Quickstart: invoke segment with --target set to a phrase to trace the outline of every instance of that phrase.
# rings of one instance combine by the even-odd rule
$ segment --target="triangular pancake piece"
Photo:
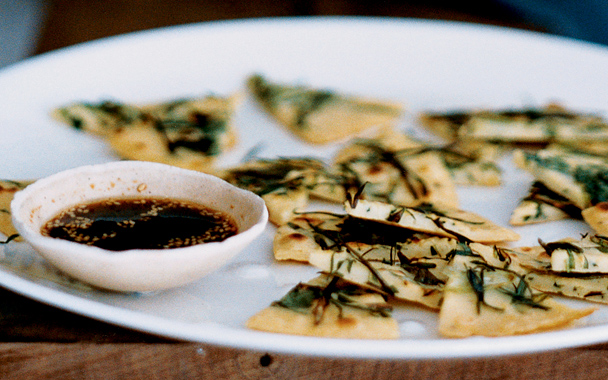
[[[424,258],[435,258],[446,259],[456,250],[462,249],[462,243],[456,239],[447,237],[429,235],[421,233],[415,235],[410,240],[398,245],[399,251],[409,259]]]
[[[237,134],[232,119],[236,106],[236,98],[223,98],[215,96],[209,96],[202,99],[187,99],[150,107],[146,114],[150,116],[143,121],[130,124],[122,124],[117,128],[109,133],[106,137],[112,147],[121,158],[136,160],[158,162],[189,169],[212,173],[216,170],[214,166],[218,157],[228,151],[236,144]]]
[[[489,252],[487,246],[482,249],[475,247],[474,251],[484,258],[487,263],[495,267],[509,270],[521,275],[525,275],[535,270],[543,271],[550,270],[551,262],[550,256],[546,252],[541,246],[521,247],[516,247],[510,248],[493,246],[492,248],[496,254],[497,258],[490,258],[488,254]],[[472,243],[471,246],[477,245]]]
[[[430,272],[413,271],[412,268],[407,268],[397,265],[386,264],[382,262],[363,259],[361,254],[357,254],[352,250],[344,250],[340,252],[312,252],[309,257],[309,263],[314,266],[329,274],[337,276],[349,282],[390,295],[397,299],[423,305],[432,309],[438,309],[442,299],[443,282]]]
[[[447,169],[450,173],[453,181],[456,185],[465,186],[499,186],[502,181],[502,169],[498,166],[497,161],[505,150],[497,144],[480,141],[467,141],[459,140],[439,148],[438,152],[442,158]]]
[[[560,275],[595,274],[604,274],[608,275],[608,238],[600,235],[584,235],[581,239],[577,240],[572,238],[568,238],[550,242],[544,242],[539,240],[540,245],[535,247],[525,247],[509,249],[505,249],[510,258],[520,267],[529,269],[533,271],[550,272]]]
[[[7,238],[19,234],[12,224],[11,215],[11,211],[10,204],[16,192],[23,189],[33,181],[0,180],[0,232]],[[21,240],[20,236],[17,240]]]
[[[519,239],[519,235],[512,230],[499,226],[475,213],[462,210],[446,208],[441,206],[425,205],[414,207],[397,206],[386,203],[359,199],[352,201],[345,202],[345,209],[348,214],[358,218],[368,219],[417,231],[435,235],[486,243],[506,241],[515,241]]]
[[[303,140],[312,143],[322,144],[337,141],[349,137],[358,135],[371,129],[381,130],[387,128],[392,128],[402,113],[402,106],[393,102],[350,96],[327,90],[318,89],[303,85],[272,83],[260,75],[253,75],[248,79],[247,84],[249,89],[256,99],[277,121]]]
[[[302,210],[305,209],[309,202],[309,195],[307,191],[303,189],[294,189],[283,192],[275,192],[266,194],[261,197],[264,201],[268,210],[269,216],[269,221],[275,225],[280,226],[284,224],[294,216],[298,210]]]
[[[582,211],[581,214],[583,218],[592,229],[599,235],[608,236],[608,202],[600,202],[595,205],[587,208]]]
[[[237,136],[232,120],[237,103],[237,97],[221,97],[209,95],[204,97],[182,99],[156,104],[137,106],[116,102],[104,101],[96,104],[80,102],[55,109],[52,114],[59,120],[76,128],[105,138],[120,157],[126,159],[158,162],[189,169],[213,173],[216,159],[236,144]]]
[[[601,303],[608,303],[608,274],[600,273],[584,273],[557,271],[552,271],[552,255],[556,253],[556,259],[560,257],[562,262],[566,258],[566,263],[570,262],[573,267],[577,265],[589,267],[593,265],[594,257],[602,259],[606,254],[600,251],[605,250],[608,245],[604,237],[598,236],[587,236],[579,241],[572,239],[565,239],[532,247],[517,248],[508,250],[509,255],[513,262],[514,266],[523,269],[517,272],[524,275],[530,287],[542,292]],[[587,251],[590,256],[586,264],[584,259],[586,255],[578,250]]]
[[[355,339],[395,339],[399,337],[398,323],[391,317],[391,307],[386,303],[381,295],[358,288],[344,282],[337,277],[327,276],[321,276],[305,284],[300,283],[280,300],[250,318],[245,325],[249,328],[262,331],[295,335]]]
[[[350,174],[355,176],[357,184],[366,184],[363,193],[366,199],[383,201],[394,204],[409,205],[425,202],[434,203],[441,203],[451,207],[458,207],[458,195],[450,173],[447,169],[441,156],[436,150],[428,150],[424,145],[403,136],[394,138],[399,144],[394,141],[388,142],[372,139],[358,139],[345,146],[335,157],[334,166],[346,176]]]
[[[458,242],[454,239],[432,236],[384,224],[351,217],[345,214],[336,214],[323,211],[311,211],[299,213],[286,223],[278,227],[273,242],[273,249],[275,260],[291,260],[307,262],[310,254],[317,251],[339,251],[347,245],[352,249],[365,253],[366,259],[387,262],[396,261],[395,250],[399,249],[406,257],[413,259],[426,257],[437,258],[444,258],[452,250],[458,247]]]
[[[513,211],[510,220],[510,224],[516,226],[560,220],[570,218],[581,219],[581,210],[566,198],[549,189],[541,182],[535,180],[531,186],[526,197],[524,197]]]
[[[76,102],[54,109],[51,114],[53,118],[76,129],[100,136],[106,136],[117,129],[122,125],[129,125],[138,123],[148,118],[145,114],[139,107],[116,101],[105,100],[97,103],[87,102]]]
[[[604,157],[569,150],[559,146],[552,146],[537,152],[527,152],[520,150],[514,151],[514,160],[516,165],[530,172],[535,178],[549,189],[570,201],[575,206],[582,210],[603,201],[608,201],[608,160]]]
[[[548,243],[541,242],[541,245],[550,259],[551,266],[550,269],[553,272],[566,273],[587,273],[591,274],[600,273],[608,273],[608,238],[602,236],[592,235],[586,235],[581,240],[565,239]]]
[[[601,274],[593,274],[589,275],[583,274],[578,275],[574,274],[566,275],[549,271],[544,271],[534,270],[526,274],[525,278],[529,285],[533,288],[544,293],[553,294],[604,304],[608,304],[608,276]]]
[[[298,261],[307,263],[309,256],[312,252],[325,250],[336,244],[331,238],[334,234],[339,234],[341,229],[340,225],[344,222],[346,215],[337,215],[326,213],[318,213],[310,212],[298,215],[294,217],[286,223],[278,227],[273,239],[273,248],[274,258],[279,261],[290,260]]]
[[[263,198],[269,210],[269,221],[279,226],[284,224],[290,219],[294,217],[294,212],[302,210],[308,205],[310,190],[317,183],[319,176],[324,170],[324,165],[321,161],[311,158],[302,157],[282,158],[272,159],[257,159],[224,170],[220,175],[225,180],[236,186],[255,193]]]
[[[495,268],[466,257],[459,256],[454,259],[449,278],[445,288],[444,298],[439,317],[439,331],[441,335],[453,338],[459,338],[477,335],[486,336],[505,336],[538,332],[565,326],[592,313],[596,308],[574,309],[557,302],[549,297],[530,288],[523,278],[512,272]]]
[[[572,112],[556,104],[550,104],[542,108],[501,109],[493,110],[488,109],[455,111],[434,113],[428,112],[421,115],[421,123],[432,131],[450,140],[476,140],[509,143],[547,143],[555,141],[587,141],[608,140],[608,124],[598,115]]]

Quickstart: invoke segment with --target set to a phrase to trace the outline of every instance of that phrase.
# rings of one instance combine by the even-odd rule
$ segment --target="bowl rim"
[[[18,232],[26,242],[32,245],[44,244],[46,246],[51,246],[55,249],[65,249],[70,251],[77,249],[88,255],[105,255],[114,260],[124,260],[127,256],[142,255],[159,255],[172,254],[177,251],[181,252],[196,251],[209,251],[221,246],[239,245],[239,240],[250,238],[252,240],[263,232],[268,222],[268,211],[262,198],[252,192],[239,188],[216,176],[210,174],[160,163],[142,161],[124,160],[98,164],[86,165],[64,170],[38,180],[15,193],[11,205],[11,217],[14,225]],[[26,220],[22,220],[22,208],[25,202],[34,192],[41,191],[46,187],[58,181],[70,178],[75,174],[107,172],[112,169],[118,170],[128,168],[141,168],[167,170],[180,174],[199,177],[204,181],[212,181],[228,188],[238,194],[247,198],[249,203],[259,203],[261,207],[258,218],[244,230],[239,229],[238,233],[219,242],[211,242],[184,247],[165,249],[144,249],[138,248],[118,251],[114,251],[61,239],[44,236]],[[91,198],[90,201],[105,199],[101,198]],[[189,199],[175,198],[187,201]],[[72,204],[84,203],[80,201]],[[61,208],[71,207],[68,205]]]

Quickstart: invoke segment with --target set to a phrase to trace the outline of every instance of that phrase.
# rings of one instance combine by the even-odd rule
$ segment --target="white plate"
[[[244,77],[258,71],[275,80],[296,81],[347,92],[389,98],[406,103],[410,112],[399,127],[419,131],[412,118],[421,109],[439,110],[460,107],[497,107],[541,105],[554,99],[581,111],[608,112],[608,50],[602,47],[518,30],[443,22],[354,18],[259,20],[210,23],[151,31],[106,39],[45,54],[0,71],[0,178],[15,179],[39,178],[67,168],[117,159],[102,142],[53,122],[47,114],[52,108],[71,101],[113,99],[129,102],[148,102],[209,93],[228,94],[242,89]],[[89,291],[62,281],[48,272],[44,263],[25,245],[11,244],[5,247],[0,273],[0,284],[31,298],[107,322],[168,337],[262,351],[359,358],[427,358],[511,354],[576,346],[608,341],[608,308],[603,308],[573,328],[534,335],[500,338],[441,339],[436,333],[437,315],[414,308],[401,308],[396,311],[403,337],[395,341],[359,341],[311,338],[255,332],[243,328],[247,318],[281,296],[296,283],[314,277],[315,270],[301,265],[277,264],[271,259],[272,226],[266,234],[222,271],[192,285],[166,292],[140,295],[128,295]],[[255,145],[265,142],[264,155],[312,155],[328,159],[337,146],[320,148],[302,144],[286,133],[246,98],[237,116],[241,145],[224,163],[236,162]],[[504,162],[507,181],[500,189],[460,189],[462,207],[484,215],[506,226],[510,212],[532,179],[514,169],[508,160]],[[523,236],[521,244],[535,244],[539,237],[547,241],[587,231],[583,223],[567,222],[517,229]]]

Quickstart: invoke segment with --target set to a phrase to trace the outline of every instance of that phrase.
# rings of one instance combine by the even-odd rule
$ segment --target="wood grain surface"
[[[437,380],[530,379],[539,380],[608,379],[608,345],[601,345],[515,356],[434,360],[365,360],[324,358],[246,351],[200,344],[176,342],[114,326],[70,313],[30,300],[6,290],[0,290],[0,379],[254,379],[433,379]],[[464,1],[330,0],[287,0],[279,2],[271,0],[201,0],[110,0],[100,1],[78,0],[51,0],[48,14],[36,54],[99,38],[146,29],[187,23],[239,18],[310,15],[355,15],[433,18],[483,23],[538,30],[536,26],[527,24],[493,2]]]
[[[358,360],[306,357],[245,351],[188,343],[143,344],[139,343],[107,344],[85,343],[5,343],[0,346],[0,379],[97,379],[101,380],[126,379],[162,380],[169,379],[312,379],[353,380],[365,379],[374,380],[409,379],[458,380],[500,379],[535,380],[604,380],[608,378],[608,373],[606,345],[577,349],[554,351],[532,355],[489,358],[472,358],[437,360]]]

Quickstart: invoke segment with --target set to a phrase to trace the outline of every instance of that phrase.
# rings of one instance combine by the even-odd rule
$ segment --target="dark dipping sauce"
[[[222,212],[194,203],[171,199],[159,198],[118,198],[77,205],[62,212],[47,222],[40,231],[43,235],[98,247],[109,250],[118,251],[133,249],[166,249],[184,247],[210,242],[222,241],[238,232],[237,225],[231,217]]]

